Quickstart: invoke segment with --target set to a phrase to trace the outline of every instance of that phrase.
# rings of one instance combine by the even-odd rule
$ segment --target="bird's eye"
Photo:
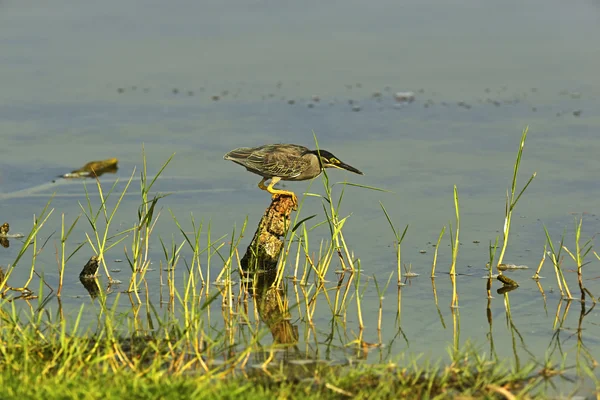
[[[330,159],[330,163],[335,164],[339,164],[340,162],[341,161],[334,157]]]

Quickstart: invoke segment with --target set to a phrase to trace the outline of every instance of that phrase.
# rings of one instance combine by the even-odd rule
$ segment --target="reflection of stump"
[[[270,288],[270,289],[258,292],[257,300],[258,304],[258,311],[260,316],[263,321],[269,328],[272,334],[274,342],[278,344],[297,344],[299,335],[297,326],[293,325],[289,319],[289,309],[288,305],[277,288]]]
[[[241,261],[242,272],[250,277],[255,277],[259,279],[259,286],[263,287],[271,284],[276,277],[278,260],[283,246],[283,240],[290,226],[290,217],[294,204],[291,196],[285,195],[280,195],[275,197],[268,208],[260,221],[254,236]]]
[[[95,278],[88,278],[80,277],[80,281],[81,283],[89,294],[92,299],[95,299],[100,293],[101,292],[99,284],[97,279]]]

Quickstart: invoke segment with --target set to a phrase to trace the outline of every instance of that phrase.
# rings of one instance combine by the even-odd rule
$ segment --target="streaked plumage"
[[[245,167],[247,170],[263,177],[258,186],[262,189],[274,194],[291,194],[295,201],[295,196],[292,192],[273,189],[273,185],[280,180],[298,181],[311,179],[320,175],[323,169],[329,167],[347,170],[362,175],[362,171],[342,162],[330,152],[323,150],[311,150],[303,146],[291,144],[270,144],[252,148],[237,148],[225,154],[224,159],[232,161]],[[265,187],[264,182],[271,178],[270,184]]]

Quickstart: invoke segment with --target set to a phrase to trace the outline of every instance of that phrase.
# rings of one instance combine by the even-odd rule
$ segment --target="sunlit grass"
[[[523,131],[514,167],[510,192],[507,189],[505,209],[505,216],[503,230],[503,240],[500,254],[498,258],[497,265],[502,264],[509,241],[509,236],[511,225],[513,212],[520,198],[536,176],[535,171],[517,195],[517,180],[521,163],[523,152],[529,129],[527,126]]]

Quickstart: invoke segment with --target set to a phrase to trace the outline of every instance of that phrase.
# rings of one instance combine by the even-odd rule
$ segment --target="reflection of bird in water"
[[[362,175],[361,171],[343,162],[326,150],[311,150],[303,146],[291,144],[271,144],[253,148],[237,148],[225,154],[224,159],[232,161],[245,167],[247,170],[263,177],[257,186],[261,189],[265,190],[274,195],[283,194],[292,196],[293,202],[297,204],[296,195],[290,191],[274,189],[274,185],[281,180],[300,181],[314,178],[321,174],[324,168],[336,168],[350,171]],[[265,187],[265,182],[270,179],[269,185]]]

